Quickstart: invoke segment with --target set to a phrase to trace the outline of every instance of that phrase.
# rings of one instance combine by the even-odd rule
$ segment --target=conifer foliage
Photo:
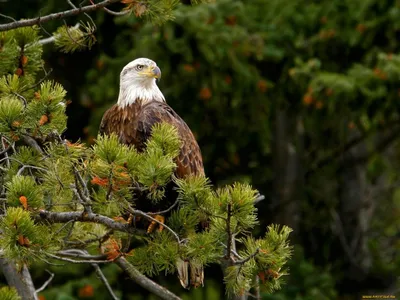
[[[44,67],[38,27],[25,27],[3,32],[0,36],[0,192],[2,201],[0,223],[0,246],[2,257],[15,263],[18,269],[39,261],[49,263],[54,260],[96,265],[115,262],[120,266],[129,265],[128,271],[136,270],[148,276],[176,273],[178,264],[187,262],[192,270],[200,270],[210,264],[220,264],[224,272],[227,295],[243,295],[260,282],[269,292],[278,289],[286,272],[284,267],[291,254],[291,248],[288,244],[289,227],[271,225],[262,239],[256,239],[250,234],[258,223],[255,202],[259,195],[250,185],[238,183],[216,190],[204,176],[176,179],[173,175],[175,168],[174,158],[178,155],[181,143],[175,128],[167,124],[155,125],[145,151],[140,153],[135,148],[120,144],[116,136],[98,137],[94,146],[90,147],[78,142],[67,141],[61,137],[66,128],[66,92],[60,84],[48,79]],[[172,202],[171,206],[158,214],[168,214],[164,225],[158,224],[158,230],[148,233],[135,224],[141,220],[154,221],[154,214],[135,209],[138,200],[162,204]],[[78,30],[71,32],[64,28],[56,32],[56,44],[68,53],[77,49],[77,43],[91,47],[94,38]],[[2,288],[0,294],[2,299],[19,299],[14,289]],[[166,188],[173,181],[177,188],[178,199],[167,199]],[[66,46],[66,35],[70,36],[71,47]],[[122,1],[129,7],[134,1]],[[138,190],[143,197],[136,197]],[[161,292],[160,297],[169,298]],[[85,31],[90,32],[91,28],[87,26]]]

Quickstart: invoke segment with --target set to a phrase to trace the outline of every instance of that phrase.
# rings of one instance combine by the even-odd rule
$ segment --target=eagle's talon
[[[147,233],[149,233],[153,232],[156,226],[159,225],[158,231],[160,232],[165,228],[162,225],[157,222],[153,220],[152,220],[148,228]],[[157,215],[153,217],[155,219],[161,223],[164,224],[165,220],[165,217],[161,215]]]

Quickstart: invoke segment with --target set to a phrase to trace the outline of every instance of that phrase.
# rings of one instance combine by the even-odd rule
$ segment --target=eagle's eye
[[[141,64],[137,65],[136,66],[136,70],[139,71],[143,69],[144,67],[144,65],[139,65]]]

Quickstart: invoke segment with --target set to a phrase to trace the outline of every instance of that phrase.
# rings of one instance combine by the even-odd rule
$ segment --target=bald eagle
[[[120,142],[129,145],[134,145],[138,151],[143,151],[145,147],[145,143],[151,135],[152,126],[157,123],[166,122],[173,125],[177,128],[182,144],[179,154],[175,161],[177,166],[175,174],[178,178],[182,178],[188,175],[204,175],[204,170],[201,152],[198,144],[193,134],[188,126],[176,112],[166,103],[165,98],[156,83],[156,79],[161,78],[161,71],[154,61],[144,58],[138,58],[125,66],[120,75],[120,91],[117,103],[104,113],[101,123],[99,133],[108,135],[114,132],[119,138]]]
[[[183,178],[189,175],[204,175],[204,170],[201,152],[198,144],[193,134],[188,126],[176,112],[166,103],[165,98],[156,83],[156,79],[161,79],[161,71],[154,61],[146,58],[139,58],[125,65],[120,74],[120,89],[117,103],[105,112],[100,125],[99,133],[104,135],[116,134],[119,138],[120,142],[128,145],[132,145],[139,151],[144,151],[147,139],[151,136],[152,126],[157,123],[166,122],[176,127],[181,141],[181,147],[180,152],[175,162],[177,166],[175,173],[176,178]],[[178,258],[177,265],[180,281],[183,287],[188,288],[190,284],[196,287],[203,284],[204,275],[202,266],[193,266],[188,262]],[[145,207],[144,203],[136,203],[137,207]],[[158,216],[160,221],[164,221],[164,216]],[[153,207],[157,211],[161,211],[157,207]],[[190,264],[190,280],[188,270]]]

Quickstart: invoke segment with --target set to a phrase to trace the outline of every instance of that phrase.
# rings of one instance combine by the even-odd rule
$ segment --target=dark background
[[[341,0],[319,1],[283,0],[217,0],[214,4],[194,6],[182,5],[176,12],[175,21],[159,26],[132,16],[116,17],[100,12],[92,14],[97,30],[97,43],[91,50],[68,55],[58,52],[52,44],[44,47],[44,57],[47,67],[53,69],[52,78],[64,85],[72,102],[68,107],[68,129],[64,136],[73,141],[80,139],[90,144],[96,136],[102,113],[117,100],[119,73],[123,66],[137,57],[147,57],[156,61],[164,74],[159,84],[168,102],[183,118],[193,130],[202,150],[207,175],[216,186],[236,181],[249,182],[267,198],[258,205],[260,225],[255,234],[262,234],[266,226],[272,223],[286,224],[294,229],[291,240],[295,250],[286,284],[281,291],[273,295],[262,294],[265,299],[360,299],[362,295],[378,294],[393,295],[399,292],[400,252],[399,236],[400,218],[399,153],[400,62],[399,49],[400,27],[400,2],[381,0]],[[48,299],[106,299],[106,294],[90,268],[73,267],[58,268],[56,277],[44,295]],[[0,4],[0,12],[18,19],[37,16],[68,9],[68,5],[62,1],[2,0]],[[175,278],[158,278],[184,297],[202,299],[217,299],[223,297],[222,276],[216,267],[206,270],[206,288],[186,293],[180,289]],[[104,270],[117,290],[124,290],[124,300],[142,293],[111,265]],[[42,37],[64,23],[60,21],[43,25]],[[35,281],[45,280],[46,274],[41,266],[36,266]],[[95,286],[93,293],[84,293],[86,286]],[[67,24],[74,25],[79,19],[67,19]]]

